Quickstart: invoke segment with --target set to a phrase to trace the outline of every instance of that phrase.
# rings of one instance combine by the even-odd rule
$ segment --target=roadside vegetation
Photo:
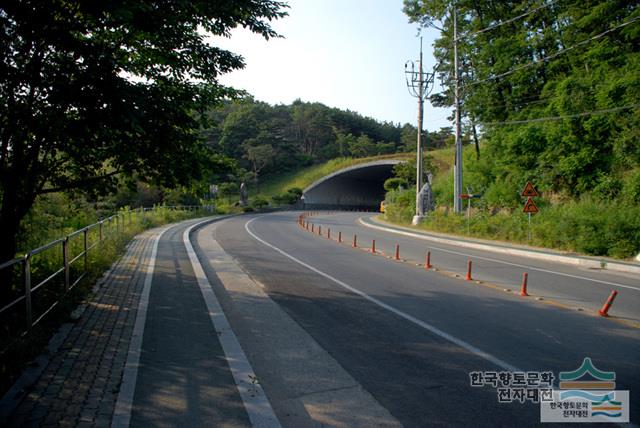
[[[476,159],[475,154],[471,147],[466,147],[464,159],[465,171],[462,182],[480,197],[471,199],[471,209],[468,211],[468,201],[463,202],[463,214],[455,214],[452,209],[453,193],[453,171],[450,165],[436,172],[433,182],[433,189],[436,207],[419,227],[426,230],[472,237],[497,240],[599,256],[606,256],[623,259],[632,257],[640,252],[640,205],[637,201],[640,196],[640,168],[623,173],[615,197],[599,188],[575,197],[568,192],[542,192],[540,197],[533,198],[540,211],[532,216],[529,230],[528,215],[522,212],[526,198],[519,196],[527,181],[487,180],[487,162]],[[405,186],[401,189],[391,189],[386,196],[386,219],[399,224],[409,225],[415,212],[415,187],[409,184],[413,180],[405,180],[415,169],[408,174],[400,169],[397,174]]]
[[[68,322],[71,313],[76,306],[88,298],[95,283],[113,263],[121,257],[132,238],[145,230],[165,224],[211,214],[207,211],[194,209],[190,210],[171,209],[160,206],[144,212],[126,207],[115,209],[113,203],[115,199],[90,202],[85,196],[62,194],[51,194],[39,198],[28,215],[20,234],[18,255],[63,237],[117,212],[122,213],[118,228],[114,222],[105,225],[103,229],[104,239],[99,242],[98,228],[92,229],[88,235],[89,244],[100,242],[88,252],[86,274],[69,292],[65,292],[63,276],[59,275],[33,293],[34,319],[38,317],[52,304],[57,301],[58,305],[30,330],[28,335],[21,334],[26,328],[25,305],[20,303],[0,315],[0,396],[7,390],[30,361],[42,352],[50,337],[64,322]],[[31,258],[31,282],[35,284],[45,279],[61,268],[63,262],[60,244]],[[12,299],[24,294],[21,273],[15,272]],[[82,235],[75,239],[71,239],[69,251],[71,258],[83,251]],[[77,278],[85,271],[82,258],[70,267],[71,279]],[[137,197],[137,202],[142,202],[150,196],[147,191]]]
[[[235,169],[227,174],[215,176],[214,181],[226,194],[237,189],[242,181],[248,186],[250,195],[260,194],[270,198],[283,194],[291,187],[303,188],[330,172],[380,156],[407,156],[402,153],[412,153],[416,146],[417,132],[415,126],[380,122],[351,111],[329,107],[320,103],[311,103],[298,100],[289,105],[271,105],[246,97],[208,111],[208,115],[211,125],[202,132],[206,145],[212,151],[234,160]],[[423,132],[431,148],[449,147],[453,142],[452,129],[448,127],[436,132]]]
[[[199,30],[223,36],[239,24],[268,39],[278,36],[269,23],[286,15],[286,5],[270,0],[258,0],[221,9],[197,0],[179,14],[168,4],[151,10],[136,3],[90,5],[62,2],[34,9],[22,1],[2,8],[5,64],[12,81],[1,83],[0,115],[3,119],[0,160],[0,263],[124,209],[157,205],[205,205],[213,200],[219,213],[238,213],[296,204],[304,188],[327,174],[352,165],[386,157],[407,159],[387,186],[387,220],[407,225],[414,213],[416,126],[377,121],[354,112],[299,100],[287,105],[270,105],[218,82],[219,74],[244,67],[241,56],[207,45]],[[514,11],[529,9],[529,2],[497,3],[458,1],[460,34],[473,34],[493,21],[506,24],[460,39],[461,73],[465,87],[462,100],[465,190],[480,197],[471,200],[470,216],[453,214],[452,127],[424,133],[426,172],[432,172],[436,208],[420,227],[430,230],[620,258],[631,257],[640,251],[640,25],[640,10],[634,2],[558,0],[513,22]],[[136,219],[128,228],[104,241],[99,251],[91,252],[88,277],[63,299],[55,314],[19,341],[18,349],[2,355],[2,387],[8,386],[7,374],[26,362],[108,266],[117,259],[132,236],[149,227],[190,217],[190,213],[161,209]],[[453,106],[451,1],[404,0],[406,15],[417,24],[441,23],[444,30],[435,44],[436,70],[444,91],[431,96],[432,105]],[[519,192],[531,180],[542,194],[534,200],[541,212],[532,216],[530,231]],[[0,305],[6,304],[18,291],[20,279],[11,271],[0,273]],[[34,259],[33,272],[44,277],[59,265],[60,253]],[[239,206],[241,182],[249,187],[249,206]],[[149,30],[148,22],[162,23],[163,29]],[[43,31],[32,32],[34,21]],[[41,53],[32,46],[46,46]]]
[[[564,0],[546,4],[544,8],[510,21],[514,10],[526,10],[530,4],[524,1],[502,6],[479,2],[456,2],[460,34],[473,34],[459,40],[462,79],[467,88],[462,95],[463,126],[468,134],[479,141],[474,150],[467,146],[464,155],[464,191],[481,196],[471,200],[471,217],[452,214],[453,196],[453,173],[449,168],[437,172],[433,185],[437,207],[421,227],[433,230],[522,243],[601,256],[628,258],[640,252],[640,117],[639,113],[640,91],[640,28],[637,24],[640,8],[627,2],[610,1],[586,2]],[[443,28],[433,50],[438,64],[436,72],[445,84],[444,91],[430,98],[435,105],[452,106],[454,102],[452,19],[450,14],[454,1],[404,0],[405,12],[412,22],[427,25],[437,21]],[[414,211],[414,189],[393,190],[388,195],[387,217],[393,221],[407,223]],[[532,216],[530,241],[527,216],[521,212],[525,201],[519,194],[529,180],[543,196],[534,199],[541,212]],[[506,22],[488,31],[480,31],[489,22]]]

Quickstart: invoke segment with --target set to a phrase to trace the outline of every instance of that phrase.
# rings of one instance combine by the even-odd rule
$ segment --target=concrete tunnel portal
[[[405,161],[394,159],[369,162],[348,167],[330,174],[318,180],[303,190],[303,205],[305,209],[343,209],[378,210],[381,202],[385,198],[384,182],[393,176],[393,167]]]

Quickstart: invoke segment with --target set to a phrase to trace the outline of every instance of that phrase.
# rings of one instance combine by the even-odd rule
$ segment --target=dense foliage
[[[435,44],[435,55],[438,61],[437,71],[447,90],[431,98],[436,104],[453,105],[453,3],[457,8],[462,94],[462,112],[469,129],[472,125],[482,130],[483,162],[471,165],[482,188],[490,193],[505,193],[505,187],[511,188],[507,196],[494,201],[508,207],[518,203],[517,192],[527,180],[533,180],[541,191],[558,195],[566,201],[589,192],[595,199],[608,200],[623,196],[634,202],[640,171],[640,12],[638,3],[621,0],[588,1],[564,0],[545,2],[526,0],[499,2],[480,2],[467,0],[405,0],[405,11],[411,20],[424,24],[438,23],[444,29]]]
[[[436,70],[444,85],[444,91],[431,97],[433,104],[452,107],[455,84],[453,77],[453,10],[457,11],[461,101],[466,141],[480,137],[482,157],[465,150],[464,186],[483,197],[473,200],[470,220],[448,214],[453,198],[453,176],[448,172],[437,175],[433,187],[439,209],[428,218],[425,227],[447,232],[470,233],[476,236],[528,242],[528,228],[519,193],[527,181],[533,181],[543,196],[535,201],[543,211],[533,218],[533,244],[594,254],[628,258],[640,251],[640,203],[640,10],[637,3],[618,0],[582,0],[482,2],[468,0],[404,0],[405,12],[413,22],[442,28],[433,50],[438,62]],[[389,193],[388,218],[406,222],[414,210],[411,191]]]
[[[26,215],[38,195],[77,188],[102,192],[114,185],[116,176],[131,175],[169,186],[187,182],[200,174],[202,164],[214,164],[219,161],[201,142],[198,131],[208,108],[235,94],[233,90],[217,83],[219,75],[243,66],[242,57],[208,43],[209,35],[228,36],[231,29],[240,25],[266,38],[277,36],[268,22],[283,16],[285,4],[270,0],[220,0],[215,2],[194,0],[129,2],[120,0],[101,2],[19,0],[1,3],[0,9],[0,185],[0,260],[13,258],[16,247],[16,237],[21,219]]]
[[[248,98],[241,101],[227,103],[209,114],[215,125],[205,132],[208,145],[213,150],[236,160],[245,173],[239,171],[234,178],[252,183],[258,183],[261,177],[300,169],[301,167],[339,157],[352,157],[359,158],[415,150],[417,136],[415,127],[408,124],[402,126],[386,122],[382,123],[354,112],[331,108],[319,103],[308,103],[298,100],[289,105],[278,105],[274,106]],[[447,146],[452,142],[451,128],[444,128],[437,132],[423,131],[429,149]]]

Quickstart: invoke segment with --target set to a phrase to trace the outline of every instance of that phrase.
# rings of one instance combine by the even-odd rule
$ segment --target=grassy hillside
[[[595,256],[606,256],[623,259],[632,258],[640,251],[640,205],[628,195],[640,193],[640,180],[634,183],[632,179],[640,176],[640,171],[629,171],[629,177],[624,181],[618,198],[603,199],[597,188],[576,198],[561,192],[544,191],[534,200],[541,212],[532,216],[530,229],[527,215],[521,211],[525,200],[519,195],[525,183],[513,178],[495,183],[486,180],[486,150],[480,161],[476,159],[472,147],[464,147],[464,187],[471,186],[474,193],[480,193],[482,197],[472,200],[470,218],[466,214],[467,202],[464,203],[465,215],[454,215],[451,207],[453,199],[453,175],[449,164],[444,168],[440,168],[434,178],[433,188],[437,209],[429,215],[419,227],[427,230],[486,239],[493,239],[561,250]],[[397,192],[388,192],[386,219],[396,223],[408,225],[415,211],[415,190],[411,188]],[[437,159],[449,160],[452,156],[442,157],[443,153],[434,152],[436,164],[441,165]],[[538,180],[534,178],[532,182],[538,185]]]
[[[272,197],[284,193],[288,189],[296,187],[301,189],[305,188],[317,180],[327,175],[344,168],[359,164],[386,159],[410,159],[415,158],[415,153],[399,153],[361,158],[338,158],[330,160],[324,163],[311,166],[292,173],[283,174],[269,179],[260,185],[260,194],[266,197]],[[437,175],[446,174],[453,162],[454,154],[454,148],[448,148],[427,152],[427,155],[432,157],[434,163],[438,169]]]
[[[411,154],[393,154],[362,158],[336,158],[323,163],[311,166],[292,173],[285,174],[274,177],[263,183],[260,187],[260,193],[267,197],[271,197],[283,193],[288,189],[296,187],[301,189],[305,188],[317,180],[327,175],[344,168],[355,165],[382,159],[399,159],[409,158]]]

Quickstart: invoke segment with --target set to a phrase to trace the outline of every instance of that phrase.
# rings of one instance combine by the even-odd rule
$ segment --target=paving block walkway
[[[12,396],[3,398],[3,402],[19,402],[4,426],[17,427],[27,426],[42,427],[54,426],[69,427],[110,427],[125,363],[154,238],[159,231],[152,230],[136,236],[128,246],[125,254],[104,277],[86,303],[85,309],[67,334],[57,352],[50,356],[37,382],[26,390],[9,392]]]

